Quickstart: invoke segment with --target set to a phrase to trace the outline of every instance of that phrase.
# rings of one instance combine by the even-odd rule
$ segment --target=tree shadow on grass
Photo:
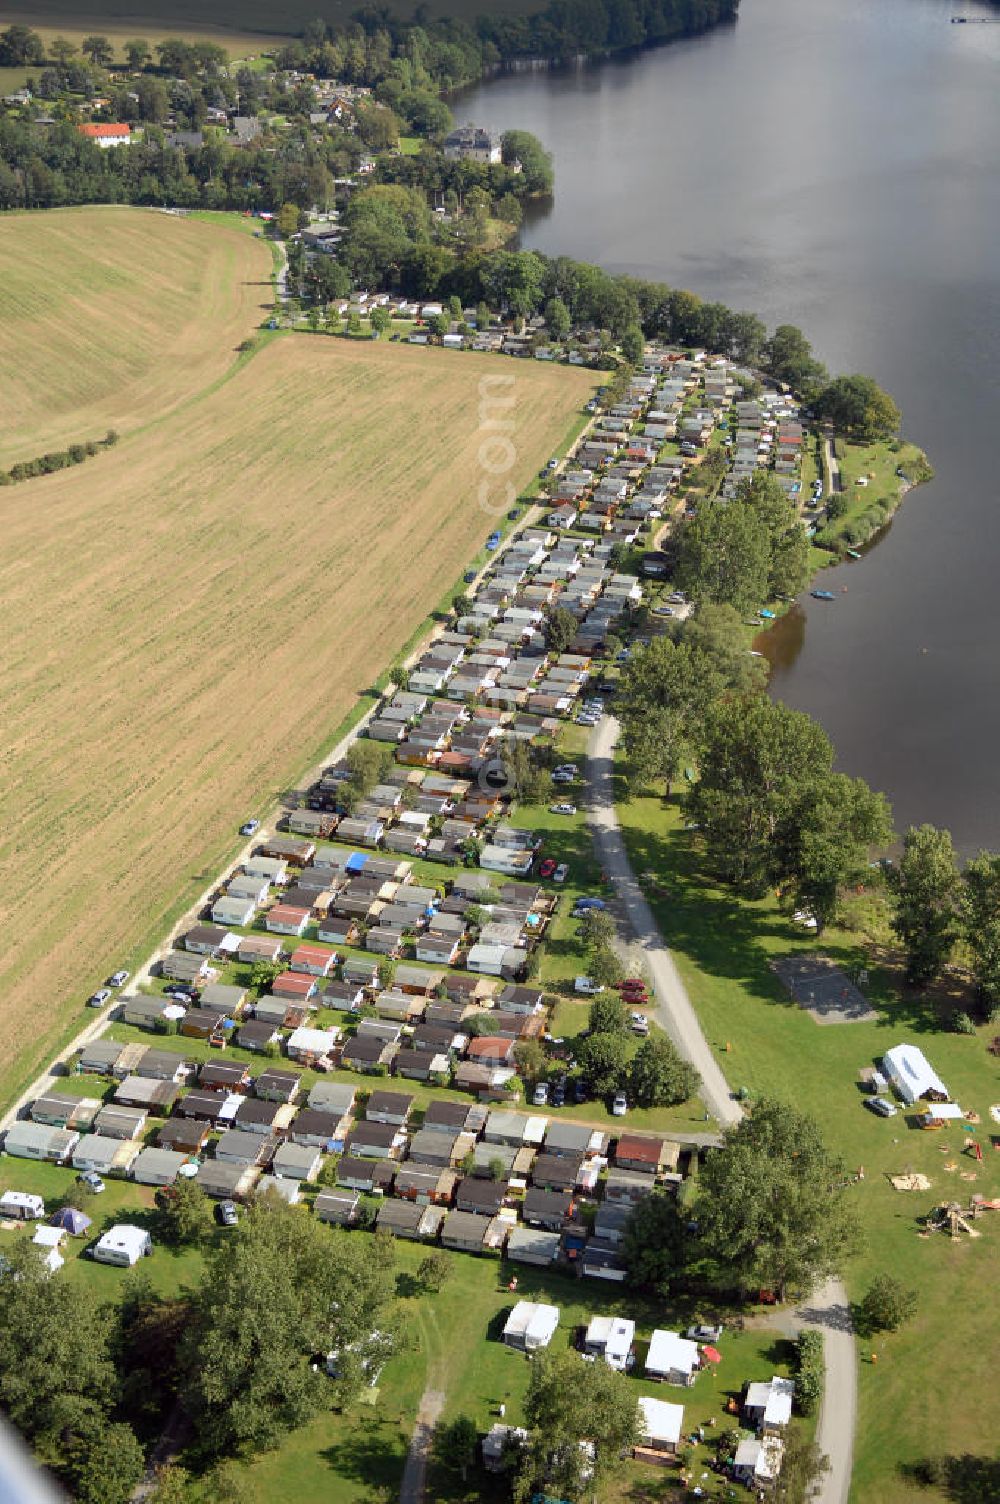
[[[929,1458],[914,1464],[899,1464],[899,1471],[908,1482],[938,1490],[946,1499],[956,1504],[1000,1504],[1000,1458],[986,1458],[967,1454]]]
[[[338,1443],[322,1451],[320,1455],[334,1473],[371,1489],[373,1497],[381,1497],[379,1490],[390,1489],[398,1490],[406,1457],[400,1446],[399,1434],[388,1421],[370,1423],[359,1416],[357,1425]],[[366,1493],[355,1496],[361,1501],[370,1496]]]
[[[667,835],[632,827],[626,837],[634,872],[656,874],[661,889],[658,895],[647,880],[646,893],[667,945],[690,958],[705,974],[736,982],[749,995],[789,1010],[800,1007],[785,990],[769,965],[772,955],[783,953],[766,943],[780,940],[785,954],[826,954],[847,971],[873,967],[871,950],[859,942],[855,947],[826,937],[806,938],[780,914],[753,906],[717,886],[715,880],[701,868],[701,854],[684,831],[673,831]],[[916,992],[903,986],[900,971],[878,952],[873,959],[883,962],[863,989],[877,1015],[876,1025],[886,1028],[906,1027],[918,1032],[933,1032],[942,1028],[942,990]]]

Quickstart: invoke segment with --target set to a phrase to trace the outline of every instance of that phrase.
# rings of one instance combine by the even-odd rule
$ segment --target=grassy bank
[[[931,478],[933,470],[923,452],[916,445],[894,441],[864,445],[837,439],[836,450],[841,473],[842,493],[831,500],[834,509],[842,505],[843,509],[817,533],[816,542],[824,548],[839,554],[866,544],[894,514],[907,490]]]
[[[920,1219],[942,1198],[968,1203],[971,1192],[1000,1196],[1000,1162],[988,1131],[990,1105],[1000,1099],[997,1063],[986,1051],[987,1029],[970,1038],[941,1029],[952,999],[939,994],[914,993],[902,987],[889,958],[873,954],[856,933],[831,929],[817,943],[782,916],[773,900],[743,903],[703,874],[697,836],[684,830],[681,810],[653,797],[618,806],[636,873],[656,874],[644,886],[703,1024],[734,1088],[777,1095],[814,1115],[850,1173],[865,1172],[850,1191],[867,1236],[867,1250],[845,1270],[852,1296],[859,1296],[874,1272],[889,1271],[920,1292],[917,1318],[902,1332],[864,1347],[860,1371],[860,1415],[852,1496],[857,1503],[908,1504],[957,1497],[919,1488],[905,1470],[929,1455],[985,1454],[1000,1429],[1000,1393],[992,1379],[990,1345],[982,1331],[984,1301],[1000,1275],[1000,1213],[985,1213],[976,1240],[920,1236]],[[976,1136],[985,1149],[982,1165],[962,1151],[966,1135],[959,1123],[937,1134],[918,1129],[910,1112],[885,1121],[864,1110],[857,1072],[904,1039],[920,1045],[964,1108],[981,1116]],[[863,963],[870,972],[865,991],[876,1014],[871,1022],[822,1026],[790,1000],[768,965],[773,957],[815,951],[831,957],[854,975]],[[913,1171],[928,1175],[931,1190],[899,1194],[886,1177]]]

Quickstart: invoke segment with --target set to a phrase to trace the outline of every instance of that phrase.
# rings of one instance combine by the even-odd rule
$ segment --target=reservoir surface
[[[894,395],[904,414],[904,433],[928,451],[937,478],[913,493],[865,558],[826,572],[822,583],[838,593],[832,605],[804,598],[768,642],[774,694],[819,718],[836,743],[839,766],[890,795],[899,828],[925,820],[950,828],[962,853],[1000,843],[1000,10],[954,0],[744,0],[738,22],[702,37],[596,66],[505,75],[461,96],[455,115],[496,129],[521,128],[535,133],[555,156],[556,196],[525,221],[521,244],[677,285],[777,322],[799,324],[833,372],[867,371]]]

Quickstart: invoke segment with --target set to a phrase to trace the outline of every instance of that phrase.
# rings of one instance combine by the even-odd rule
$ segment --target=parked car
[[[181,1003],[189,1003],[193,1001],[192,997],[188,992],[180,990],[179,986],[173,986],[164,990],[164,996],[174,1001]]]
[[[87,1006],[95,1008],[101,1008],[105,1006],[112,996],[112,992],[109,988],[105,987],[98,990],[87,999]]]
[[[576,814],[577,810],[575,805],[567,803],[557,803],[550,806],[550,812],[561,815],[572,816]]]
[[[577,976],[574,980],[574,991],[580,994],[589,995],[596,995],[604,990],[597,982],[586,976]]]
[[[647,1016],[643,1013],[639,1012],[631,1012],[630,1017],[630,1023],[632,1032],[642,1037],[648,1036],[649,1032],[649,1025]]]
[[[477,578],[477,572],[474,570],[467,570],[463,576],[463,582],[466,584],[471,584],[475,582]]]
[[[644,979],[637,977],[629,977],[617,984],[618,990],[622,991],[635,990],[645,990],[646,986]]]
[[[572,783],[576,775],[563,771],[556,770],[552,775],[552,780],[553,784],[563,785]]]
[[[588,910],[595,910],[600,911],[604,910],[607,906],[604,900],[594,897],[581,897],[576,902],[573,912],[573,917],[579,917]]]
[[[612,1106],[612,1115],[618,1117],[625,1116],[627,1112],[628,1108],[627,1098],[625,1092],[619,1092],[614,1095]]]
[[[94,1171],[82,1171],[76,1178],[78,1183],[83,1185],[90,1191],[95,1194],[99,1194],[104,1192],[106,1188],[104,1180]]]
[[[672,607],[667,605],[658,605],[653,608],[653,615],[661,617],[673,617],[675,613]]]
[[[586,1084],[582,1077],[577,1077],[573,1084],[573,1100],[576,1105],[583,1105],[588,1099],[587,1089]]]
[[[553,777],[557,774],[567,774],[573,777],[578,776],[579,772],[579,768],[577,764],[573,763],[564,763],[558,765],[553,771]]]
[[[865,1098],[865,1106],[875,1114],[885,1118],[889,1118],[897,1114],[897,1107],[887,1098],[877,1096]]]
[[[518,508],[513,508],[507,513],[508,520],[515,521],[520,515]]]
[[[171,988],[171,995],[181,999],[196,1000],[199,996],[199,989],[192,983],[174,982]]]
[[[221,1224],[226,1227],[233,1227],[238,1225],[239,1219],[238,1209],[232,1200],[224,1200],[219,1203],[217,1210],[218,1218]]]
[[[563,1075],[554,1080],[551,1084],[551,1102],[554,1107],[561,1107],[565,1104],[566,1092],[566,1077]]]
[[[553,881],[558,884],[565,883],[568,876],[568,864],[562,863],[557,866],[553,874]]]
[[[551,471],[557,469],[560,462],[558,458],[553,458],[548,461],[548,469]]]
[[[547,1104],[549,1096],[548,1085],[544,1082],[538,1082],[534,1088],[532,1096],[532,1105],[537,1106],[543,1106]]]
[[[575,723],[590,728],[594,727],[598,724],[600,717],[596,714],[584,712],[575,717]]]
[[[112,988],[119,988],[125,985],[129,978],[130,972],[126,969],[118,969],[106,980],[105,986]]]
[[[538,867],[538,876],[544,879],[552,878],[556,870],[557,864],[553,858],[544,858],[540,863]]]
[[[690,1340],[703,1343],[707,1342],[711,1343],[719,1340],[723,1332],[723,1324],[699,1324],[688,1328],[685,1335]]]
[[[673,592],[667,596],[667,601],[672,604],[681,604],[685,603],[686,599],[684,592],[678,590]]]
[[[260,824],[259,820],[255,819],[251,819],[243,823],[240,828],[240,835],[247,838],[251,837],[258,831]]]
[[[501,535],[499,531],[495,531],[489,535],[486,544],[486,549],[492,551],[499,547],[501,539]]]

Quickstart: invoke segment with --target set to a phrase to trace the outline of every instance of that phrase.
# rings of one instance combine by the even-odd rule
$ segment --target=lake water
[[[556,199],[524,225],[523,244],[655,278],[804,329],[831,370],[869,372],[894,395],[904,411],[904,431],[929,452],[937,479],[909,496],[890,528],[860,561],[829,571],[822,582],[839,593],[833,605],[805,599],[771,642],[774,693],[819,718],[836,742],[840,766],[888,792],[900,827],[925,820],[950,827],[961,851],[1000,847],[1000,587],[1000,11],[955,0],[746,0],[736,25],[662,50],[575,71],[507,75],[463,96],[456,114],[495,128],[521,127],[539,135],[556,157]],[[957,11],[989,24],[948,24]]]

